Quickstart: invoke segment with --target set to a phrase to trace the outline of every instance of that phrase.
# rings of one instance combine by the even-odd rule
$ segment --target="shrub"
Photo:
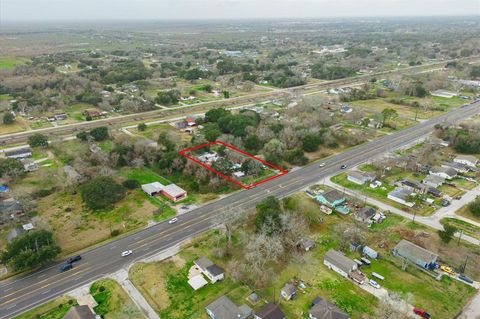
[[[140,185],[140,184],[137,180],[133,179],[126,179],[122,184],[125,188],[130,189],[135,189],[139,187]]]

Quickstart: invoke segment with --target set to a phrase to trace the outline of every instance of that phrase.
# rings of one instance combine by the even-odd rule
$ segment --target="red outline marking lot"
[[[276,166],[266,161],[256,157],[229,144],[225,143],[221,141],[217,140],[217,141],[207,143],[199,145],[179,151],[178,153],[183,156],[190,160],[200,165],[210,171],[245,189],[253,188],[258,185],[274,179],[284,175],[289,172]],[[258,182],[249,185],[245,185],[222,173],[216,170],[202,162],[196,158],[187,154],[189,152],[195,151],[199,149],[207,147],[213,145],[222,145],[234,151],[242,154],[248,157],[260,162],[265,165],[271,168],[280,172],[279,174],[272,176]]]

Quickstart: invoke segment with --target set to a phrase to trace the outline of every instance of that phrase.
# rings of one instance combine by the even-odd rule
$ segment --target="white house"
[[[448,168],[435,166],[430,169],[430,174],[442,177],[448,180],[450,180],[457,176],[457,171],[452,168]]]
[[[212,261],[205,257],[202,257],[197,260],[194,263],[199,270],[208,278],[209,278],[212,283],[214,283],[220,280],[224,279],[224,273],[225,273],[223,269],[212,262]]]
[[[429,175],[421,182],[424,184],[431,187],[437,188],[442,185],[445,181],[445,178],[435,175]]]
[[[151,196],[161,193],[164,187],[161,183],[157,182],[152,182],[154,183],[150,183],[141,185],[142,190],[146,193]]]
[[[339,274],[344,277],[348,277],[350,273],[358,268],[358,264],[340,252],[332,249],[325,254],[324,259],[324,263],[329,269],[333,270]]]
[[[359,185],[361,185],[365,184],[365,183],[373,180],[373,177],[367,174],[357,171],[350,171],[349,173],[348,171],[347,178],[348,180]]]
[[[478,158],[472,155],[458,155],[453,161],[457,163],[459,163],[470,166],[471,167],[476,167],[476,166],[478,162]]]
[[[405,188],[403,188],[399,187],[394,190],[388,193],[388,199],[389,199],[402,204],[409,207],[413,207],[415,204],[412,202],[407,201],[409,195],[415,194],[411,191]]]

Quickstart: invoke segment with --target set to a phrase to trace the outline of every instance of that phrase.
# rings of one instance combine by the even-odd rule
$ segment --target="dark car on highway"
[[[65,264],[60,267],[60,271],[63,272],[67,271],[73,268],[73,265],[71,263],[67,263]]]
[[[81,260],[83,258],[79,255],[75,256],[68,258],[67,262],[68,264],[72,264],[73,263]]]

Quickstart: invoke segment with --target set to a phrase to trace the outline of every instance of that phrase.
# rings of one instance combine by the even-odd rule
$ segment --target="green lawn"
[[[144,167],[142,168],[126,169],[121,171],[121,175],[125,178],[129,179],[133,179],[137,180],[140,184],[145,184],[155,182],[159,182],[164,185],[172,184],[171,183],[171,182],[165,178],[159,175],[153,171],[148,168]]]
[[[11,69],[19,65],[25,64],[28,60],[23,58],[7,57],[0,57],[0,69]]]
[[[78,305],[76,301],[68,297],[63,296],[37,307],[18,316],[14,317],[14,319],[62,319],[71,307]]]
[[[90,289],[90,292],[98,305],[94,309],[95,313],[106,319],[129,318],[136,318],[141,319],[145,317],[143,315],[120,285],[116,281],[109,279],[104,279],[93,283]]]
[[[472,224],[465,221],[454,218],[443,218],[441,221],[442,225],[450,225],[456,227],[459,231],[463,231],[463,233],[478,239],[480,239],[480,227],[477,226]]]

